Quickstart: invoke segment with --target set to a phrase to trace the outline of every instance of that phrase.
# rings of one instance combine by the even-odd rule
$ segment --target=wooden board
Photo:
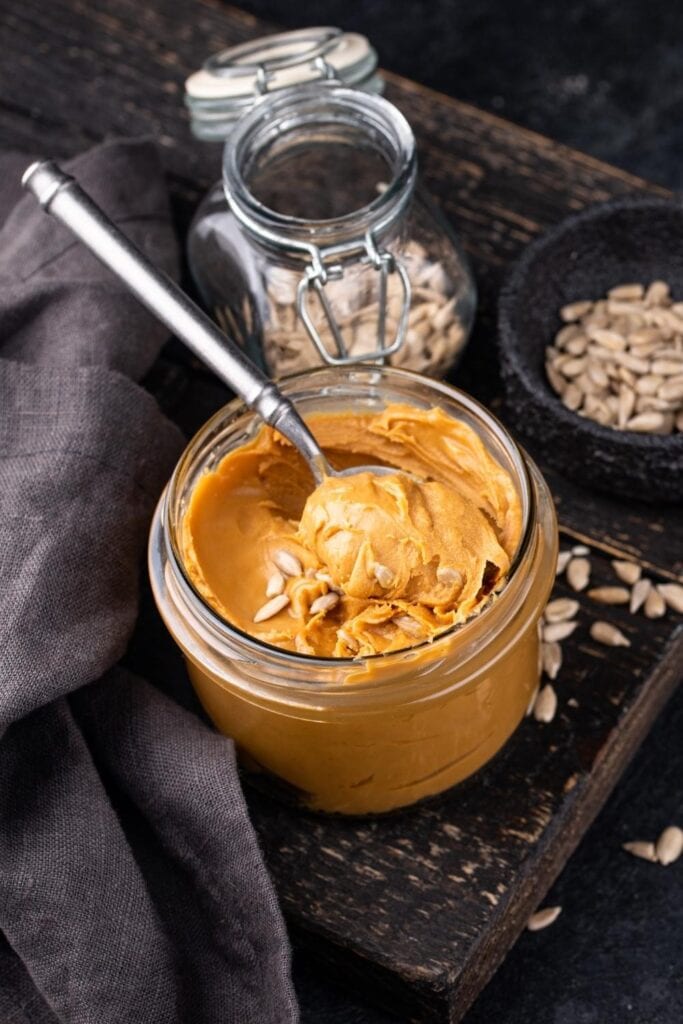
[[[681,674],[683,634],[673,615],[653,621],[616,610],[608,614],[633,640],[630,649],[601,649],[588,638],[588,624],[601,611],[582,597],[578,633],[564,644],[565,662],[557,684],[561,708],[550,726],[526,721],[504,751],[481,773],[450,793],[412,811],[370,821],[345,821],[298,813],[256,793],[250,796],[252,812],[285,910],[297,940],[332,973],[412,1020],[457,1021],[496,967],[585,831]],[[163,148],[178,229],[184,230],[200,196],[219,175],[220,149],[191,139],[181,105],[182,81],[208,53],[264,31],[254,19],[214,2],[157,0],[151,8],[129,0],[54,0],[47,20],[42,0],[7,5],[0,19],[0,140],[21,149],[57,156],[73,153],[108,135],[153,134]],[[527,241],[571,211],[597,201],[634,192],[666,194],[663,190],[461,103],[390,75],[387,93],[413,124],[418,138],[423,179],[461,235],[473,262],[480,292],[480,312],[458,383],[500,410],[500,384],[495,368],[495,300],[505,269]],[[586,539],[592,548],[595,581],[611,581],[610,557],[620,551],[660,578],[673,578],[683,570],[680,509],[614,502],[548,473],[566,537]],[[178,347],[171,344],[147,381],[162,403],[189,433],[226,398],[226,390]]]

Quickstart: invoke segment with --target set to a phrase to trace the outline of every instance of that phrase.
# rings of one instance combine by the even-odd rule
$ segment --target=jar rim
[[[192,582],[186,570],[171,519],[171,511],[175,507],[185,471],[197,449],[217,424],[251,415],[254,424],[258,424],[258,416],[251,412],[241,399],[235,399],[217,411],[196,433],[179,459],[160,504],[166,554],[175,569],[175,582],[179,584],[192,610],[213,633],[237,641],[259,658],[266,654],[294,667],[334,669],[344,666],[361,667],[379,660],[384,664],[430,649],[438,656],[438,648],[454,635],[475,623],[488,622],[493,609],[497,608],[517,577],[519,568],[529,551],[536,517],[536,504],[531,475],[525,453],[497,417],[469,394],[445,382],[433,380],[413,371],[386,367],[340,368],[316,367],[281,379],[280,384],[287,393],[288,385],[311,381],[316,377],[340,375],[352,378],[364,370],[380,379],[386,378],[418,383],[459,403],[490,430],[512,458],[517,472],[516,485],[520,486],[523,515],[521,535],[503,586],[498,595],[475,616],[446,630],[433,639],[395,651],[353,658],[338,658],[292,652],[268,643],[245,632],[223,618],[202,596]],[[329,689],[330,683],[317,684],[324,689]]]
[[[417,169],[415,138],[406,119],[397,108],[382,97],[343,87],[330,81],[309,85],[291,87],[265,97],[239,120],[223,153],[223,189],[231,209],[243,228],[263,244],[282,252],[311,252],[312,248],[333,249],[339,236],[350,237],[361,245],[368,230],[380,238],[395,224],[409,204],[415,185]],[[335,218],[308,219],[281,213],[268,207],[254,196],[242,172],[253,147],[264,149],[276,136],[280,141],[284,135],[312,125],[315,108],[340,117],[339,124],[344,124],[343,117],[355,118],[353,127],[366,133],[367,138],[377,147],[379,137],[392,150],[392,176],[385,189],[369,202],[348,213]]]

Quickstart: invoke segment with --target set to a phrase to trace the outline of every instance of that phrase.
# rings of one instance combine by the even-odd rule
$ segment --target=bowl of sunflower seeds
[[[542,462],[587,485],[635,500],[676,502],[683,500],[683,204],[674,201],[632,198],[600,204],[568,218],[529,245],[513,267],[500,296],[498,326],[501,365],[510,422]]]

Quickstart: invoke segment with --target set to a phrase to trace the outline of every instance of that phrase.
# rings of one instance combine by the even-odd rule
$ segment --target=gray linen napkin
[[[0,791],[0,1021],[7,1022],[265,1024],[297,1020],[286,933],[239,787],[233,745],[156,689],[117,666],[135,624],[140,569],[152,510],[183,443],[180,435],[137,382],[152,364],[165,338],[164,332],[71,235],[18,190],[26,156],[0,154]],[[71,162],[78,179],[156,263],[173,272],[177,258],[160,166],[152,144],[117,142],[100,147]]]

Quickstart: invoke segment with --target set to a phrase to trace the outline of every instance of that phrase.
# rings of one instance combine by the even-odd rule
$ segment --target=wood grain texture
[[[250,797],[252,811],[284,908],[297,939],[335,974],[412,1020],[457,1021],[498,964],[574,848],[680,676],[683,635],[672,613],[655,622],[614,608],[607,612],[582,596],[578,632],[564,644],[565,663],[557,683],[560,710],[549,726],[526,720],[506,748],[484,771],[448,794],[411,811],[368,821],[334,819],[299,813],[255,791]],[[3,1],[0,22],[0,138],[3,144],[46,155],[65,156],[113,135],[152,135],[159,141],[168,175],[177,227],[184,231],[199,198],[219,175],[220,148],[191,139],[181,102],[183,80],[209,53],[264,31],[254,19],[216,2],[156,0],[151,8],[129,0],[54,0],[47,18],[42,0]],[[563,216],[590,203],[635,192],[663,194],[667,192],[506,122],[391,75],[386,94],[404,111],[417,133],[423,180],[460,234],[474,267],[481,298],[476,330],[456,381],[501,412],[495,353],[495,299],[506,269],[526,242]],[[566,537],[585,538],[592,547],[595,583],[612,582],[609,560],[617,552],[636,559],[659,578],[675,578],[683,569],[680,510],[617,503],[548,473]],[[226,399],[226,390],[176,344],[170,344],[146,382],[169,412],[189,434]],[[624,628],[633,643],[629,649],[601,648],[589,639],[589,623],[598,615]]]

